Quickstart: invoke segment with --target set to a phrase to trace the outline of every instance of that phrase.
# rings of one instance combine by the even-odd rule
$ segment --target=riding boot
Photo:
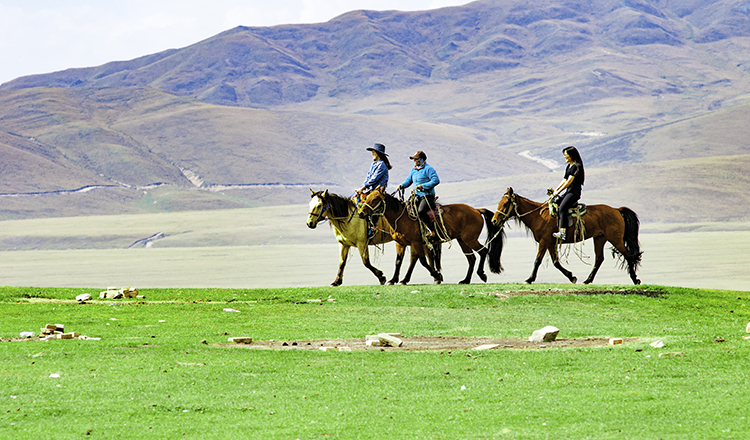
[[[563,241],[566,239],[566,232],[565,228],[560,228],[558,232],[552,233],[553,237],[557,238]]]

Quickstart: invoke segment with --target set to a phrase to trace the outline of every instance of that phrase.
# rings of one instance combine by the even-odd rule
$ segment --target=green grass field
[[[81,305],[70,299],[91,289],[49,288],[0,288],[0,360],[0,438],[255,438],[259,439],[372,438],[426,439],[659,438],[668,439],[745,438],[749,435],[744,408],[750,341],[743,339],[750,314],[747,292],[644,287],[660,296],[646,297],[627,287],[605,286],[617,294],[559,294],[570,285],[537,285],[523,295],[507,297],[493,293],[528,289],[515,283],[463,286],[367,286],[242,290],[210,289],[141,289],[145,299],[95,301]],[[348,352],[324,352],[316,350],[269,350],[224,346],[230,336],[251,336],[257,341],[286,341],[355,338],[378,332],[400,332],[403,336],[526,337],[547,324],[561,328],[559,338],[614,337],[627,339],[624,345],[579,348],[520,350],[397,351],[388,348]],[[23,331],[37,331],[47,323],[65,324],[65,329],[102,340],[7,341]],[[662,339],[664,348],[652,348],[649,343]],[[306,302],[321,297],[322,303]]]

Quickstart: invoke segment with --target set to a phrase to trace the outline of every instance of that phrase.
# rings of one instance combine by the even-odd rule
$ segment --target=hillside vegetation
[[[747,117],[750,110],[750,6],[742,0],[695,0],[686,4],[660,0],[616,1],[567,0],[534,2],[482,0],[459,7],[417,12],[352,11],[325,23],[262,28],[238,27],[187,47],[99,66],[25,77],[0,85],[0,182],[1,219],[234,208],[306,202],[308,187],[328,187],[347,195],[360,185],[371,160],[365,148],[376,142],[384,143],[394,165],[390,182],[395,185],[409,173],[409,155],[424,149],[445,184],[465,185],[469,192],[459,201],[484,203],[496,195],[474,196],[489,178],[505,186],[531,181],[530,190],[540,193],[555,182],[547,183],[548,165],[561,174],[561,147],[575,143],[581,151],[590,174],[602,176],[602,181],[589,183],[586,191],[613,204],[637,205],[657,195],[660,203],[643,206],[649,220],[666,222],[686,218],[740,221],[747,219],[746,195],[740,190],[747,168],[722,169],[723,158],[742,158],[749,154]],[[688,159],[705,159],[708,172],[690,174],[690,186],[704,190],[686,191],[679,167]],[[679,213],[686,205],[713,206],[696,217]]]

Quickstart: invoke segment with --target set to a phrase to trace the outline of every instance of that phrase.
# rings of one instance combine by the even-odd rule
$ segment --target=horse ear
[[[514,192],[512,187],[509,187],[506,192],[509,195],[513,195]]]
[[[310,187],[311,194],[314,195],[315,193],[315,191],[311,188]]]
[[[327,189],[323,192],[322,197],[325,198],[328,196],[328,189]]]

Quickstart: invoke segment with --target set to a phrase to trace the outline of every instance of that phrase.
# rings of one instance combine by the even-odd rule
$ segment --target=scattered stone
[[[237,310],[230,308],[224,308],[223,311],[226,312],[241,313],[239,312],[241,311]]]
[[[318,350],[326,352],[329,351],[336,351],[336,347],[326,346],[322,346],[318,348],[320,349]]]
[[[118,291],[121,293],[123,297],[128,298],[134,298],[138,296],[138,292],[135,288],[128,286],[129,287],[124,287]]]
[[[658,340],[656,341],[651,343],[650,346],[654,348],[660,348],[664,347],[664,343],[662,340]]]
[[[500,344],[485,344],[474,348],[474,350],[480,350],[478,351],[494,349],[498,347],[499,347]]]
[[[746,327],[746,332],[749,333],[750,333],[750,322],[749,322]]]
[[[370,347],[373,346],[381,346],[381,343],[379,339],[367,339],[366,342],[366,346]]]
[[[609,344],[612,345],[616,345],[623,344],[623,339],[619,338],[610,338],[609,340]]]
[[[716,343],[720,343],[725,342],[724,338],[722,337],[718,337],[713,341]]]
[[[73,333],[63,333],[65,334],[61,334],[59,338],[62,339],[72,339],[74,338]]]
[[[346,347],[345,346],[341,347],[338,347],[338,351],[343,352],[350,352],[352,351],[350,347]]]
[[[683,352],[672,352],[668,353],[661,353],[660,352],[659,357],[674,357],[685,356],[685,353]]]
[[[386,333],[381,333],[377,335],[377,336],[382,346],[393,346],[400,347],[403,345],[403,341],[396,337]]]
[[[77,296],[76,295],[76,300],[80,302],[84,302],[88,301],[92,299],[92,297],[90,294],[86,293],[87,294],[81,294]]]
[[[207,340],[204,339],[199,342],[202,344],[206,344],[207,346],[207,343],[208,345]]]
[[[534,331],[532,335],[529,339],[530,342],[551,342],[555,341],[558,334],[560,330],[553,326],[547,326],[539,330]]]
[[[53,378],[60,378],[61,376],[61,375],[57,373],[53,373],[48,377]]]
[[[248,344],[252,343],[252,337],[234,337],[232,338],[228,338],[228,341],[237,344]]]
[[[35,336],[34,332],[33,332],[27,331],[29,332],[21,332],[20,335],[21,338],[30,338]]]

